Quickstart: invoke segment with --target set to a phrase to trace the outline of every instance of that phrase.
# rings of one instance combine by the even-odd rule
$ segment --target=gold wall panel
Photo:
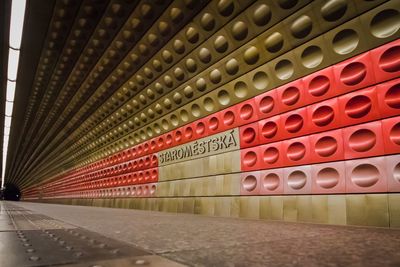
[[[389,204],[389,209],[390,223],[390,227],[393,227],[400,228],[400,194],[391,194],[388,196]]]
[[[363,37],[367,39],[369,44],[373,44],[375,47],[396,39],[400,37],[399,30],[399,21],[400,17],[399,10],[400,2],[397,0],[392,0],[377,7],[366,13],[360,17],[365,30],[366,35]]]
[[[378,0],[370,1],[366,0],[363,0],[359,1],[355,1],[355,4],[357,9],[359,13],[362,13],[383,3],[387,1],[388,0]]]

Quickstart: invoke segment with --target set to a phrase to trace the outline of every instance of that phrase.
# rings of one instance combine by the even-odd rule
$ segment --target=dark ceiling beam
[[[35,71],[41,54],[43,43],[47,34],[48,26],[53,14],[53,10],[56,0],[28,0],[23,31],[21,48],[20,61],[25,63],[19,65],[13,116],[12,126],[10,134],[10,139],[8,149],[6,179],[7,182],[14,182],[9,180],[10,169],[17,155],[16,153],[18,145],[23,141],[24,136],[20,135],[23,126],[25,111],[28,104],[32,85],[35,75]]]
[[[3,165],[2,167],[3,155],[3,147],[4,125],[5,107],[6,93],[7,73],[8,51],[9,30],[10,10],[11,9],[10,0],[6,0],[4,1],[0,1],[0,62],[0,111],[1,116],[0,121],[0,134],[1,138],[0,145],[0,174],[1,176]]]

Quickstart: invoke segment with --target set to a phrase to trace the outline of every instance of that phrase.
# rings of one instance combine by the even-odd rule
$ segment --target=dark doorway
[[[6,200],[19,201],[21,197],[21,193],[18,187],[13,184],[6,184],[5,187],[3,194],[4,199]]]

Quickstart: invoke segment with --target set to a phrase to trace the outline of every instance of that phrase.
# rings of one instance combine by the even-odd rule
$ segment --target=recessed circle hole
[[[329,167],[328,167],[321,169],[317,174],[316,181],[317,185],[325,189],[331,189],[335,187],[339,182],[339,178],[340,176],[337,170],[333,168]]]
[[[353,86],[363,81],[367,74],[367,70],[365,65],[363,63],[359,62],[353,62],[344,67],[340,75],[340,81],[346,85],[349,86]]]
[[[196,129],[196,133],[200,135],[204,134],[205,132],[205,124],[203,122],[199,122],[198,124],[197,122]]]
[[[256,136],[256,133],[254,129],[250,127],[246,128],[243,132],[242,137],[244,142],[246,143],[250,143],[254,141]]]
[[[252,80],[254,87],[258,90],[265,90],[267,87],[269,83],[267,74],[264,72],[260,71],[256,73],[255,73]]]
[[[397,145],[400,145],[400,121],[399,123],[394,124],[390,131],[389,136],[390,136],[390,140]]]
[[[312,117],[312,122],[316,125],[320,127],[326,126],[331,123],[334,119],[335,116],[334,111],[330,106],[320,106],[313,112]]]
[[[234,88],[234,92],[236,96],[240,98],[244,98],[247,95],[248,91],[247,84],[242,81],[238,81],[240,82],[235,83]]]
[[[302,15],[295,20],[293,22],[289,28],[291,33],[295,38],[300,39],[304,38],[310,34],[312,30],[313,26],[313,23],[310,17],[306,15]]]
[[[371,99],[368,97],[364,95],[358,95],[353,97],[346,103],[345,107],[345,111],[346,115],[350,117],[355,119],[358,118],[365,116],[371,111],[372,107]]]
[[[227,111],[223,116],[223,120],[224,124],[228,126],[232,125],[235,121],[235,114],[231,111]]]
[[[315,151],[319,156],[324,157],[328,157],[333,155],[337,151],[338,147],[338,143],[336,139],[330,136],[324,136],[317,141],[315,145]]]
[[[373,35],[378,38],[386,38],[393,35],[399,30],[400,26],[400,14],[398,10],[390,9],[385,9],[376,14],[371,21],[370,26],[370,30],[372,34]]]
[[[257,26],[261,26],[265,25],[270,21],[272,14],[271,10],[269,6],[265,4],[259,4],[255,9],[253,13],[252,18],[254,22]]]
[[[248,167],[253,167],[257,162],[257,154],[253,151],[249,151],[247,152],[246,152],[244,156],[243,163]]]
[[[264,150],[263,157],[264,162],[268,163],[269,164],[273,164],[277,162],[279,158],[279,150],[275,147],[268,147],[268,148]]]
[[[336,21],[343,17],[345,15],[347,8],[347,1],[345,0],[329,0],[321,7],[320,11],[323,18],[327,21],[331,22]]]
[[[396,109],[400,109],[400,83],[392,86],[385,94],[384,100],[386,104],[387,105],[392,108]]]
[[[267,189],[268,190],[272,191],[276,190],[279,186],[280,185],[280,181],[279,176],[275,173],[269,173],[263,177],[263,182],[262,180],[263,186],[263,187]]]
[[[351,29],[346,29],[342,30],[336,34],[332,41],[332,45],[333,49],[337,54],[344,55],[348,54],[352,52],[358,47],[360,39],[359,38],[358,34],[355,30]]]
[[[276,123],[272,121],[267,121],[263,126],[261,130],[261,135],[262,133],[263,137],[268,139],[273,138],[276,134],[278,130],[278,127]]]
[[[306,152],[306,148],[303,143],[297,142],[293,142],[295,143],[290,144],[287,150],[287,156],[290,160],[295,161],[301,160],[305,156]]]
[[[357,166],[352,170],[351,175],[351,181],[357,186],[365,188],[370,187],[376,184],[379,180],[381,175],[377,167],[371,164],[365,163],[367,164],[361,164]]]
[[[274,107],[274,99],[270,96],[264,96],[261,100],[259,104],[260,111],[265,114],[266,114],[272,111]]]
[[[286,119],[285,124],[285,128],[288,132],[293,133],[300,131],[303,126],[304,122],[302,117],[300,115],[296,114],[292,114]]]
[[[245,177],[242,183],[245,190],[249,192],[253,191],[257,186],[257,178],[253,175],[249,175]]]
[[[214,131],[218,129],[219,123],[219,122],[218,118],[214,117],[212,117],[209,121],[209,129]]]
[[[249,120],[253,115],[254,111],[252,106],[250,104],[247,104],[243,105],[240,109],[240,113],[239,111],[241,119],[245,120]]]
[[[292,172],[291,172],[288,177],[288,186],[295,190],[299,190],[305,186],[307,181],[307,179],[306,175],[303,171],[297,170]]]
[[[395,181],[399,183],[400,183],[400,163],[396,164],[396,165],[393,170],[393,176]]]
[[[353,132],[349,138],[349,145],[351,149],[357,152],[365,152],[371,149],[375,146],[376,142],[376,137],[375,133],[368,129],[360,129],[354,132]]]
[[[283,91],[282,96],[282,101],[285,105],[290,106],[291,106],[297,103],[300,98],[300,91],[297,87],[291,86],[290,86]]]
[[[224,106],[229,104],[230,102],[230,97],[229,93],[225,90],[220,90],[217,95],[218,99],[218,101],[221,105],[225,105]]]
[[[323,95],[329,90],[330,86],[330,81],[328,77],[322,75],[318,75],[318,76],[313,77],[309,84],[309,88],[308,89],[311,95],[316,96],[314,97],[319,97]]]
[[[304,67],[309,68],[309,69],[314,68],[320,65],[323,60],[324,56],[320,47],[313,45],[308,47],[302,52],[301,57],[301,61]]]
[[[292,62],[286,59],[283,59],[276,64],[275,68],[275,72],[277,77],[282,80],[286,80],[290,78],[294,73],[294,67]]]
[[[264,42],[264,46],[267,51],[271,53],[276,53],[280,51],[283,47],[284,43],[284,39],[282,34],[279,32],[274,32],[266,38]]]
[[[380,68],[386,72],[390,72],[391,73],[400,71],[400,46],[394,46],[385,51],[381,56],[378,64]]]

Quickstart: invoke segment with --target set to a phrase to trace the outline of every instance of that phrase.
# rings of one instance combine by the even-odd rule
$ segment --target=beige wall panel
[[[313,196],[312,199],[312,221],[318,223],[328,223],[329,219],[329,215],[328,208],[329,204],[328,203],[328,196],[326,195],[319,195],[317,196]]]
[[[215,201],[215,205],[214,214],[216,216],[226,217],[230,217],[231,215],[231,203],[233,199],[233,198],[222,197],[217,199],[219,200],[217,201]]]
[[[331,224],[343,225],[347,224],[346,211],[346,198],[342,195],[328,195],[328,208],[329,218],[328,223]]]
[[[240,150],[238,150],[229,152],[208,157],[186,161],[159,167],[159,181],[164,181],[189,178],[232,173],[240,172]]]
[[[78,205],[110,207],[128,208],[178,213],[191,213],[212,216],[237,217],[255,219],[278,220],[292,222],[300,222],[342,225],[352,225],[400,228],[400,194],[352,194],[350,195],[333,195],[269,196],[237,196],[197,197],[170,197],[148,198],[102,199],[58,199],[42,201],[48,203],[56,203]]]
[[[240,173],[235,173],[233,174],[219,175],[195,178],[177,180],[173,181],[159,182],[156,192],[156,197],[161,197],[204,196],[219,196],[240,195]]]
[[[194,206],[195,202],[193,198],[184,198],[183,201],[183,212],[186,213],[194,213]]]
[[[283,220],[288,221],[296,222],[298,219],[297,199],[297,196],[284,196],[283,199]]]
[[[352,225],[357,225],[374,226],[389,227],[389,217],[388,194],[361,194],[359,195],[347,195],[346,198],[347,224]]]
[[[270,219],[270,209],[271,211],[270,204],[270,197],[266,196],[262,196],[264,197],[260,197],[259,202],[259,218],[262,219]]]
[[[302,222],[312,222],[313,220],[313,214],[312,197],[311,195],[307,195],[303,196],[303,195],[297,197],[297,201],[298,217],[297,221]]]
[[[388,196],[389,204],[390,223],[390,227],[400,228],[400,194],[391,194]]]
[[[245,218],[258,219],[259,217],[259,197],[247,196],[243,197],[240,197],[239,201],[240,205],[240,211],[239,215],[241,218]]]

